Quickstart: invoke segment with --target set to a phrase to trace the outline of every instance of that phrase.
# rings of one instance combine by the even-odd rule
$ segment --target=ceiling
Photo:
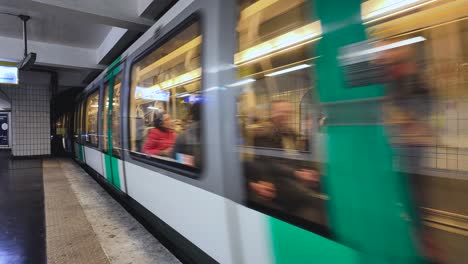
[[[98,48],[108,34],[112,27],[107,25],[95,24],[84,21],[71,20],[45,13],[33,12],[23,9],[16,9],[12,14],[29,14],[31,17],[27,24],[28,28],[28,40],[51,43],[83,48],[94,49]],[[22,39],[23,35],[22,22],[19,18],[11,16],[0,14],[0,36]]]
[[[174,0],[75,0],[0,0],[0,13],[5,13],[16,15],[22,14],[32,17],[28,22],[28,51],[37,53],[35,67],[39,70],[52,71],[58,73],[59,87],[84,87],[123,52],[164,13],[178,1]],[[0,14],[0,61],[20,61],[23,56],[23,36],[22,21],[17,17],[9,15]]]

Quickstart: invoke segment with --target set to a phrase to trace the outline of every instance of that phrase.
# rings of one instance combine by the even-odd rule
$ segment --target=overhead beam
[[[179,14],[191,4],[195,0],[178,0],[175,5],[171,8],[169,12],[164,13],[154,24],[150,29],[149,29],[129,47],[125,52],[128,54],[135,52],[138,48],[153,37],[154,37],[155,31],[160,27],[165,25],[171,21]]]
[[[75,1],[71,0],[28,0],[31,1],[32,9],[36,11],[49,13],[53,12],[55,16],[62,16],[79,21],[89,21],[100,24],[123,28],[140,32],[145,31],[155,22],[149,19],[139,17],[138,14],[137,7],[133,1],[119,0],[102,0],[98,1],[90,0]],[[26,0],[18,0],[21,1],[28,1]]]
[[[138,3],[138,16],[153,20],[157,20],[173,6],[174,6],[177,1],[178,0],[139,0]]]
[[[124,52],[126,48],[132,44],[142,33],[120,28],[113,27],[109,32],[104,40],[101,44],[96,51],[97,55],[96,64],[111,64],[115,59],[117,57]]]
[[[105,65],[100,65],[96,63],[96,51],[93,49],[87,49],[42,42],[28,41],[29,51],[37,54],[36,64],[39,65],[59,67],[83,69],[104,69]],[[4,37],[0,36],[1,49],[0,50],[0,58],[9,60],[18,61],[23,58],[23,41],[20,39]]]
[[[87,77],[90,72],[91,71],[60,71],[59,69],[58,74],[58,86],[67,87],[85,87],[86,85],[84,82],[85,78]]]

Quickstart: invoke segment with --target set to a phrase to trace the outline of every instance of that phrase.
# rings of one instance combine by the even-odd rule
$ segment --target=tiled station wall
[[[14,85],[0,85],[0,89],[11,99],[11,121],[12,137],[11,141],[12,153],[15,156],[26,156],[47,155],[51,154],[50,133],[50,74],[39,72],[22,72],[20,75],[20,84],[16,86]]]

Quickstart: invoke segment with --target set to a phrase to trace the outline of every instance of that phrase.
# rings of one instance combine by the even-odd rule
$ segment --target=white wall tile
[[[14,156],[37,155],[46,155],[50,154],[50,112],[49,114],[50,102],[49,85],[50,76],[44,73],[30,72],[25,72],[20,81],[20,86],[0,86],[1,90],[8,94],[12,101],[12,152]]]

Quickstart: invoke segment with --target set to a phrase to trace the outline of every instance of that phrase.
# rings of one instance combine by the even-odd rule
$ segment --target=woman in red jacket
[[[176,136],[173,130],[173,122],[169,114],[162,112],[156,112],[154,115],[154,127],[149,131],[142,149],[143,153],[150,155],[171,156],[172,152],[172,148],[175,142]]]

